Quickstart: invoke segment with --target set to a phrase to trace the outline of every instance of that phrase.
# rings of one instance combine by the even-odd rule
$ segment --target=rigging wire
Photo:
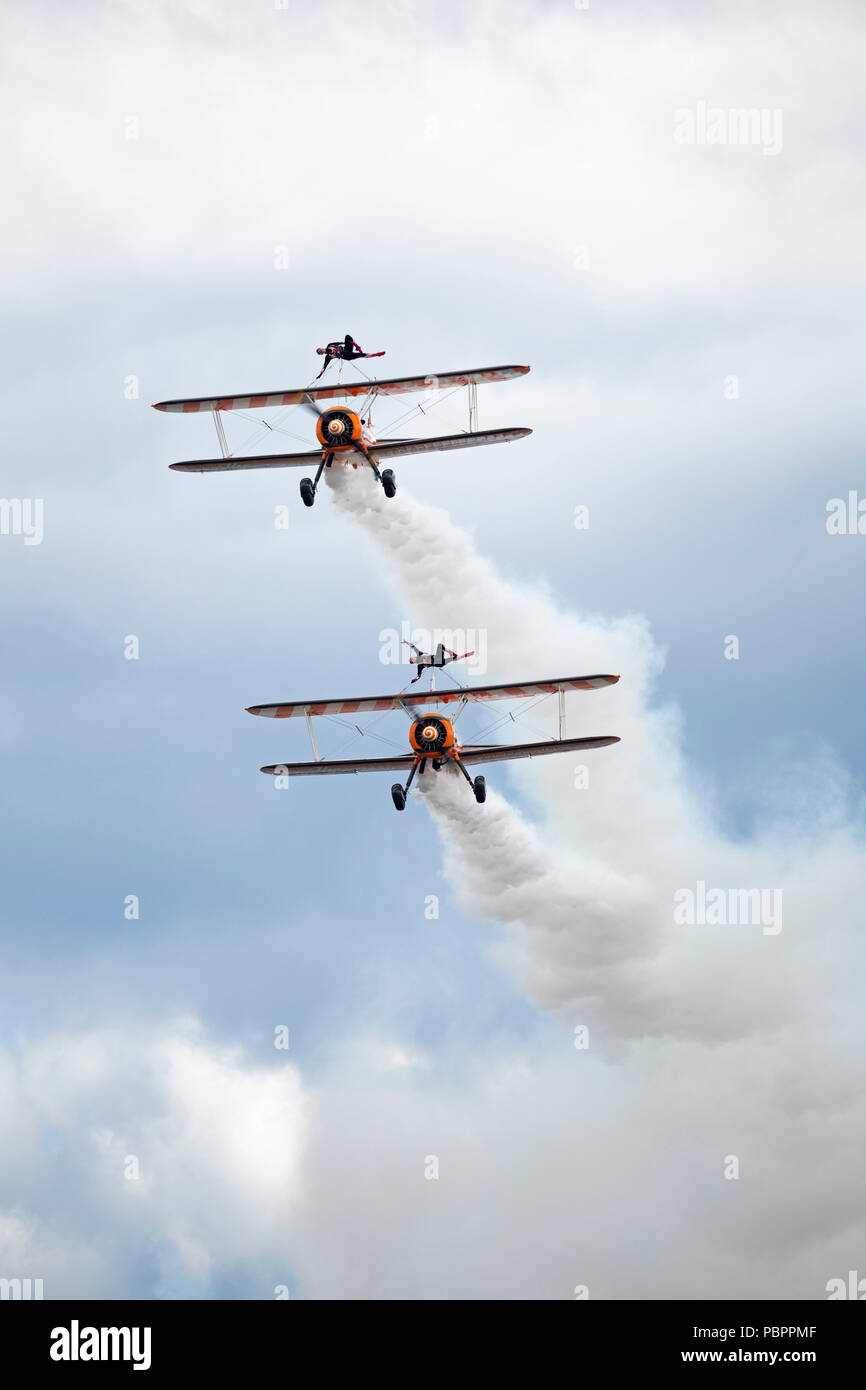
[[[529,712],[547,700],[553,698],[550,694],[545,693],[533,700],[527,705],[520,715],[516,717],[511,711],[500,716],[491,723],[483,727],[475,736],[479,738],[493,732],[504,724],[509,722],[520,723]]]
[[[222,412],[256,424],[261,427],[244,439],[233,452],[233,457],[249,451],[267,432],[280,434],[304,444],[310,444],[309,436],[302,436],[287,428],[279,422],[299,409],[301,402],[293,406],[285,406],[272,423],[243,411],[230,411]],[[417,404],[405,411],[383,427],[385,432],[383,438],[389,438],[392,431],[420,415],[426,416],[428,411],[444,405],[448,399],[464,388],[459,384],[443,394],[438,391],[432,401],[428,400],[426,406]],[[376,380],[370,377],[358,367],[354,361],[347,363],[372,387],[360,407],[360,412],[369,415],[377,394],[375,390]],[[318,378],[314,378],[303,390],[312,391]],[[343,387],[342,364],[337,385]],[[459,429],[461,433],[469,433],[462,425]]]
[[[426,415],[427,411],[420,405],[415,405],[387,424],[384,428],[389,433],[410,420],[418,413]],[[444,393],[437,393],[435,398],[432,402],[428,402],[428,409],[431,410],[444,404],[450,397],[464,388],[459,385]],[[461,432],[468,433],[464,428]]]

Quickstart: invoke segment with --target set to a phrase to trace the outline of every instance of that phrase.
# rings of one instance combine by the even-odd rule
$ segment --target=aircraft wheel
[[[473,786],[476,802],[483,803],[486,799],[486,784],[484,776],[480,775],[474,779]]]
[[[311,478],[305,476],[300,483],[300,495],[305,506],[310,507],[314,506],[315,496],[315,491],[313,482]]]
[[[396,809],[401,811],[405,808],[406,798],[404,789],[401,784],[393,784],[391,790],[392,799]]]
[[[392,469],[385,469],[382,473],[382,484],[385,495],[389,498],[394,498],[396,491],[396,480]]]

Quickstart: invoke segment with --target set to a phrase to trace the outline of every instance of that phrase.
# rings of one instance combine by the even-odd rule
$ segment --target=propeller
[[[432,753],[440,751],[444,748],[448,734],[447,727],[443,720],[435,716],[426,716],[421,720],[417,721],[414,732],[418,748],[425,753]]]
[[[312,412],[318,419],[324,412],[316,403],[314,399],[307,395],[302,400],[299,404]]]

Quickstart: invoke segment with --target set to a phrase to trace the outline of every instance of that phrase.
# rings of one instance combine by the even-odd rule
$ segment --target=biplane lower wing
[[[287,775],[292,776],[350,774],[366,771],[377,772],[392,771],[400,773],[409,769],[415,760],[414,754],[404,754],[387,757],[375,757],[363,759],[324,759],[313,762],[303,762],[279,764],[261,768],[262,772],[271,775]]]
[[[460,760],[468,765],[509,761],[608,746],[620,741],[619,736],[593,736],[579,738],[547,741],[513,745],[493,745],[481,747],[464,747],[460,753]]]
[[[289,467],[316,467],[322,460],[322,450],[320,446],[317,450],[291,454],[274,454],[254,456],[224,457],[217,459],[194,460],[171,463],[169,467],[176,471],[198,472],[233,471],[238,470]]]
[[[464,700],[471,703],[500,699],[521,699],[576,690],[590,690],[603,688],[619,682],[619,675],[599,674],[542,681],[490,685],[477,687],[458,687],[419,692],[402,692],[392,695],[344,700],[303,701],[261,705],[249,707],[247,712],[265,717],[284,718],[311,715],[342,715],[372,713],[392,709],[454,704]]]
[[[244,395],[226,395],[219,397],[170,400],[155,403],[153,408],[170,413],[189,413],[269,408],[296,405],[306,400],[327,400],[345,397],[364,397],[369,394],[392,395],[471,385],[506,380],[526,374],[530,370],[528,366],[507,365],[480,369],[434,373],[411,377],[375,380],[364,380],[318,387],[314,386]]]
[[[412,439],[377,442],[368,447],[369,454],[378,460],[379,456],[387,458],[439,451],[445,451],[482,445],[510,442],[527,436],[533,432],[529,427],[513,427],[504,429],[467,432],[462,434],[417,439]]]
[[[530,428],[506,428],[422,439],[384,440],[365,446],[367,454],[377,461],[403,456],[507,442],[524,437],[532,432]],[[270,454],[177,462],[169,465],[175,471],[206,472],[289,467],[311,467],[321,462],[323,451],[321,447],[315,451],[287,454]],[[336,459],[341,457],[338,449]]]
[[[616,736],[594,736],[573,739],[553,740],[513,745],[490,745],[463,748],[460,752],[460,761],[467,765],[474,765],[523,759],[608,746],[621,740]],[[282,775],[295,776],[353,774],[362,772],[403,771],[409,769],[417,759],[415,753],[381,758],[327,760],[279,764],[263,767],[261,772],[274,776]],[[452,759],[443,759],[442,766],[447,767]]]

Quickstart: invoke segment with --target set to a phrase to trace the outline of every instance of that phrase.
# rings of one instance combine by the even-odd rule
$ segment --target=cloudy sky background
[[[9,157],[4,245],[4,496],[45,499],[44,543],[3,535],[4,942],[0,1018],[0,1276],[44,1277],[46,1295],[139,1296],[349,1297],[590,1297],[822,1297],[827,1279],[864,1267],[863,1110],[862,537],[827,535],[826,502],[862,485],[863,20],[856,5],[531,4],[247,4],[36,4],[4,18],[4,119]],[[246,717],[251,702],[391,689],[409,677],[380,662],[380,631],[403,624],[487,629],[491,678],[621,669],[620,687],[569,702],[570,732],[621,733],[623,744],[591,755],[589,789],[575,790],[572,758],[490,771],[488,807],[442,797],[394,815],[385,777],[305,781],[277,793],[256,768],[304,752],[303,730]],[[296,472],[186,478],[165,465],[214,452],[211,422],[157,415],[148,403],[169,396],[302,385],[319,369],[313,347],[350,330],[397,374],[515,361],[532,363],[527,379],[478,391],[481,425],[532,425],[532,438],[503,448],[403,461],[389,513],[361,488],[300,507]],[[697,882],[784,889],[784,930],[673,928],[673,893]],[[701,103],[782,111],[783,148],[677,145],[673,113]],[[438,430],[464,423],[452,399],[430,418]],[[140,895],[140,920],[123,919],[126,895]],[[126,635],[140,638],[140,660],[123,660]],[[590,1026],[590,1050],[573,1048],[576,1025]],[[288,1053],[272,1046],[278,1024],[291,1030]],[[589,506],[589,530],[574,530],[575,506]]]

